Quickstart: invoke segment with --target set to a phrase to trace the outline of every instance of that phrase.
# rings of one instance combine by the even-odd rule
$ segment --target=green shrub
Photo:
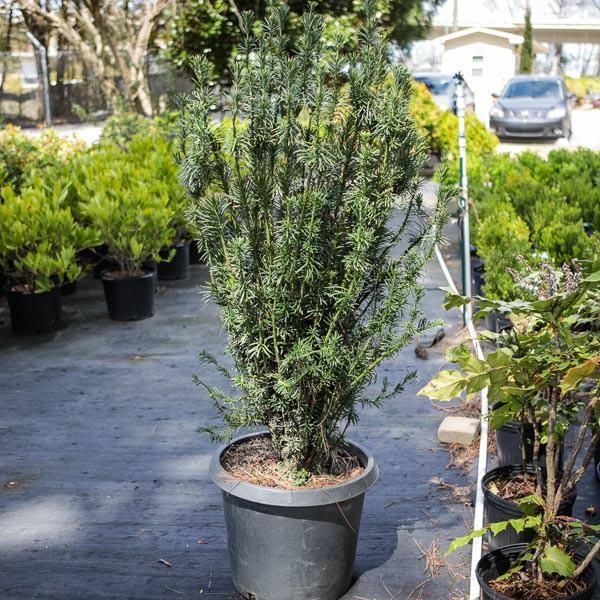
[[[10,285],[22,291],[41,293],[50,290],[58,283],[75,280],[81,274],[81,269],[76,260],[76,252],[96,244],[97,238],[94,232],[83,227],[76,222],[69,207],[65,205],[66,190],[57,185],[51,190],[32,187],[23,188],[19,196],[10,186],[2,188],[0,208],[0,263],[9,277]]]
[[[440,129],[439,125],[441,120],[442,111],[435,103],[426,85],[413,80],[412,85],[413,92],[410,105],[411,113],[418,131],[427,141],[430,152],[441,157],[442,153],[442,143],[440,137]]]
[[[494,211],[483,219],[478,226],[477,244],[479,254],[484,260],[487,267],[485,271],[485,296],[494,299],[513,300],[519,298],[519,292],[508,268],[518,270],[518,256],[530,257],[532,252],[527,224],[517,215],[509,203],[504,202],[496,204]]]
[[[450,180],[454,183],[458,183],[459,176],[458,159],[458,117],[449,111],[443,111],[435,104],[430,93],[424,84],[413,81],[413,92],[411,100],[411,113],[418,130],[428,142],[429,151],[447,160]],[[473,114],[467,114],[465,120],[468,152],[469,168],[475,163],[479,163],[494,152],[499,142],[497,137],[493,133],[489,132],[483,123]]]
[[[178,112],[172,111],[153,118],[146,118],[138,113],[122,112],[116,114],[107,119],[102,131],[100,138],[100,143],[111,143],[116,144],[125,149],[135,136],[142,135],[154,135],[159,134],[171,140],[176,136],[176,127],[178,116]]]
[[[366,3],[370,18],[358,37],[356,51],[346,51],[342,40],[329,50],[324,47],[322,19],[310,8],[303,18],[304,33],[291,56],[286,49],[284,9],[271,8],[267,22],[247,29],[261,34],[248,36],[239,61],[235,63],[230,107],[231,127],[221,130],[211,124],[212,74],[205,56],[195,60],[197,88],[184,113],[182,178],[195,201],[190,212],[210,267],[212,293],[229,336],[228,351],[236,364],[232,380],[241,397],[227,395],[209,385],[208,390],[226,424],[225,435],[243,426],[268,426],[277,456],[294,475],[315,473],[331,464],[331,456],[342,445],[347,427],[357,422],[359,406],[377,405],[403,387],[385,387],[375,399],[364,388],[374,380],[376,366],[393,356],[430,323],[420,319],[419,301],[424,293],[418,282],[421,270],[441,236],[449,190],[443,186],[437,208],[428,215],[423,209],[419,193],[421,173],[428,157],[410,116],[410,77],[403,65],[388,65],[388,46],[375,25],[375,1]],[[403,208],[403,222],[391,222],[397,206]],[[340,76],[344,66],[348,66],[347,77]]]
[[[56,165],[65,164],[75,155],[84,150],[85,144],[79,141],[62,138],[53,130],[45,130],[36,139],[24,134],[16,127],[9,125],[0,132],[0,186],[11,185],[17,192],[26,181],[31,171],[35,169],[44,169]]]
[[[435,104],[430,93],[424,84],[413,81],[413,92],[411,100],[411,112],[417,128],[427,141],[430,151],[451,161],[457,160],[458,152],[458,117],[451,112],[442,110]],[[484,124],[473,114],[467,114],[465,118],[465,124],[468,141],[469,157],[484,157],[493,153],[499,142],[496,136],[487,130]]]
[[[600,77],[585,77],[575,78],[567,77],[565,80],[568,90],[575,94],[578,100],[582,100],[590,93],[600,93]]]
[[[108,249],[108,257],[116,262],[121,272],[132,276],[141,275],[144,262],[151,258],[158,260],[160,250],[170,245],[175,238],[174,221],[176,212],[170,202],[170,189],[167,183],[151,170],[152,165],[136,164],[127,151],[108,143],[96,149],[80,167],[80,179],[74,183],[80,199],[78,210],[84,220],[99,234],[101,241]]]
[[[592,230],[600,225],[600,200],[599,183],[600,153],[585,149],[575,151],[561,150],[552,151],[546,159],[528,151],[514,158],[505,154],[490,156],[469,173],[470,194],[473,204],[473,244],[480,246],[480,220],[494,214],[499,204],[508,203],[514,211],[529,227],[531,246],[538,256],[543,257],[558,267],[575,258],[584,259],[600,252],[598,236],[587,236],[584,223],[588,223]]]

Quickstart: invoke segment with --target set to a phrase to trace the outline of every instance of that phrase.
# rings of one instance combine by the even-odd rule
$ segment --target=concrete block
[[[480,423],[479,419],[457,416],[448,416],[444,418],[438,430],[438,441],[445,443],[454,443],[467,446],[473,443],[476,438],[479,431]]]

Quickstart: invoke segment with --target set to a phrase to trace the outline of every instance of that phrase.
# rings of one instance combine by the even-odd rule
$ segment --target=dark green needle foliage
[[[182,179],[193,201],[188,215],[210,268],[212,297],[220,307],[236,372],[231,379],[243,396],[234,398],[209,386],[208,390],[224,419],[227,433],[244,426],[267,425],[277,454],[291,469],[319,471],[342,441],[348,425],[357,423],[360,406],[375,405],[401,390],[403,382],[395,386],[385,382],[378,397],[363,391],[375,378],[376,366],[393,356],[430,324],[420,316],[419,303],[424,293],[418,282],[421,269],[441,236],[449,190],[444,185],[435,209],[427,215],[419,191],[426,152],[409,114],[410,77],[404,66],[388,64],[388,46],[375,23],[375,1],[367,2],[365,23],[358,33],[356,49],[345,54],[343,39],[332,49],[322,47],[323,19],[312,9],[303,15],[303,33],[291,49],[285,32],[286,8],[274,8],[260,25],[252,22],[251,15],[244,14],[244,41],[233,72],[233,83],[225,119],[217,125],[211,121],[210,108],[213,103],[210,66],[204,57],[195,59],[196,89],[184,108],[182,120]]]

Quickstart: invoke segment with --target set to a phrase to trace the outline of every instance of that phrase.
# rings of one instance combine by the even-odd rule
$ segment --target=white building
[[[433,41],[443,46],[441,61],[441,72],[448,74],[461,72],[474,93],[477,116],[486,124],[493,100],[491,94],[500,92],[507,80],[516,74],[519,60],[519,49],[523,41],[523,36],[481,27],[472,27],[438,37]],[[544,51],[537,44],[535,52]]]

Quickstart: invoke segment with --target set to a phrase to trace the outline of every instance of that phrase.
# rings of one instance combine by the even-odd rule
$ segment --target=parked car
[[[548,138],[553,139],[561,137],[571,138],[571,113],[570,102],[575,95],[568,92],[564,80],[559,76],[521,75],[509,80],[501,94],[493,94],[496,101],[490,111],[490,129],[500,137]]]
[[[453,76],[445,74],[433,72],[419,72],[413,74],[413,78],[426,86],[432,95],[434,101],[438,106],[444,110],[450,110],[456,114],[456,81]],[[474,94],[465,81],[464,87],[465,99],[465,110],[468,112],[475,112]]]

